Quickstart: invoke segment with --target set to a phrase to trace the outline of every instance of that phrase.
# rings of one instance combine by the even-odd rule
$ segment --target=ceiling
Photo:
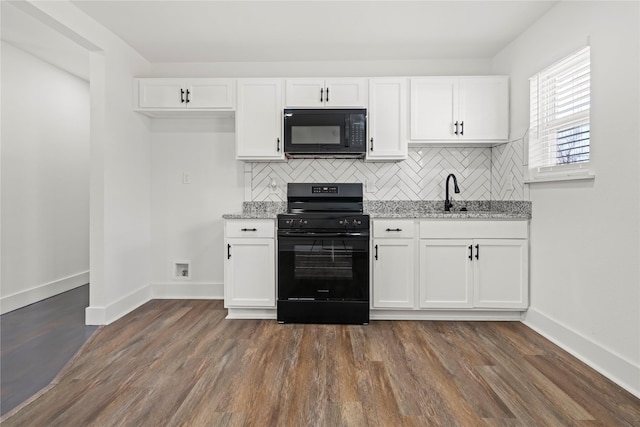
[[[2,40],[68,72],[88,81],[89,77],[89,56],[88,51],[58,32],[17,7],[12,3],[5,1],[0,1],[1,14],[0,31]]]
[[[128,43],[150,62],[205,62],[399,60],[491,58],[552,7],[558,1],[348,1],[328,0],[252,1],[240,0],[168,1],[74,0],[75,5]]]

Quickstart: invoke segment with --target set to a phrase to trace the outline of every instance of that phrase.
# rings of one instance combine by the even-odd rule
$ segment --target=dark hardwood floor
[[[417,426],[640,426],[640,401],[519,322],[374,321],[368,326],[338,325],[281,325],[274,321],[254,320],[226,320],[222,301],[153,300],[113,324],[98,329],[73,362],[55,379],[51,387],[2,419],[5,426]]]
[[[0,316],[0,414],[6,413],[48,385],[88,338],[98,328],[94,326],[85,326],[85,310],[89,302],[89,286],[88,284]]]

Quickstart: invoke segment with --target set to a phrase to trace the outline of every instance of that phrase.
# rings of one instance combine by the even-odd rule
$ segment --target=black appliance
[[[366,109],[284,109],[284,152],[289,157],[319,157],[328,156],[344,158],[363,158],[366,151]]]
[[[287,198],[288,213],[278,214],[278,279],[277,320],[281,323],[322,323],[365,324],[369,323],[369,216],[363,213],[363,197],[362,184],[325,184],[289,183]]]

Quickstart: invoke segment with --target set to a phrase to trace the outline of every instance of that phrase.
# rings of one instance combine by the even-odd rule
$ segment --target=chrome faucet
[[[444,210],[448,212],[451,208],[452,207],[452,203],[449,197],[449,182],[450,178],[453,178],[454,186],[454,192],[456,193],[460,193],[460,189],[459,189],[456,177],[453,173],[452,173],[447,176],[445,185],[446,187],[446,192],[445,205]]]

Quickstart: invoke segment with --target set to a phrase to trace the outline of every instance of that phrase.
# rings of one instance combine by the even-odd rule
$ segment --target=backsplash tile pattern
[[[492,200],[525,200],[524,181],[524,139],[519,139],[506,144],[497,146],[492,148],[492,166],[491,189],[491,196]]]
[[[365,190],[365,200],[443,200],[445,195],[444,187],[446,178],[449,173],[456,173],[461,193],[454,196],[457,200],[491,200],[492,148],[459,148],[413,147],[409,149],[409,159],[401,162],[365,162],[361,160],[343,159],[292,159],[285,163],[251,163],[251,201],[286,201],[286,182],[362,182],[373,187]],[[274,178],[278,187],[274,190],[269,186]]]

